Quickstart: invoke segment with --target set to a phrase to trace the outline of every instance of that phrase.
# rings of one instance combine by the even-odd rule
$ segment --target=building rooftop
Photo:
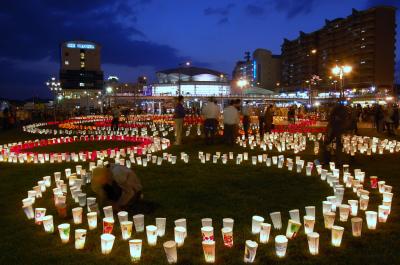
[[[180,74],[190,76],[194,76],[204,74],[208,74],[218,76],[222,75],[226,75],[226,74],[221,72],[205,68],[196,67],[190,66],[192,67],[182,67],[170,69],[162,70],[163,71],[158,71],[157,74],[160,73],[168,75],[171,74]]]

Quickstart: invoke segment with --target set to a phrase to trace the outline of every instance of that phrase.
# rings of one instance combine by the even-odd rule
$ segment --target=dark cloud
[[[400,1],[398,0],[367,0],[366,2],[366,6],[367,8],[375,6],[382,5],[394,6],[400,8]]]
[[[102,45],[102,62],[133,67],[148,65],[157,68],[161,68],[172,65],[184,60],[175,49],[169,46],[149,41],[144,33],[138,29],[135,23],[138,10],[150,2],[149,0],[133,1],[111,1],[105,0],[83,1],[67,1],[33,0],[24,1],[23,5],[16,3],[17,1],[5,1],[0,7],[0,23],[2,31],[2,39],[0,43],[0,55],[2,74],[0,88],[1,95],[13,90],[18,84],[14,82],[14,74],[5,73],[3,68],[4,64],[9,66],[7,71],[19,71],[19,76],[24,78],[25,82],[24,91],[28,88],[40,91],[43,83],[43,74],[39,74],[20,67],[26,62],[38,61],[48,58],[56,63],[59,58],[59,44],[67,40],[81,39],[94,41]],[[56,73],[59,69],[54,69]]]
[[[265,8],[261,5],[251,4],[247,4],[245,8],[246,13],[251,16],[260,16],[264,14],[265,14]]]
[[[216,24],[220,25],[225,24],[229,22],[229,18],[228,18],[231,12],[231,11],[235,6],[235,4],[231,3],[223,7],[219,7],[215,8],[213,7],[209,7],[204,10],[204,15],[209,16],[215,16],[219,17],[218,23]]]
[[[293,18],[299,15],[303,14],[307,14],[311,12],[316,2],[315,0],[279,0],[275,1],[272,2],[274,6],[277,11],[282,12],[286,14],[287,18]]]

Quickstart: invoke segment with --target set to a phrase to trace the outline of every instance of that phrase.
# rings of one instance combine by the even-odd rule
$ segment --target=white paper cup
[[[144,215],[142,214],[138,214],[133,216],[133,220],[136,232],[143,232],[144,230]]]
[[[86,237],[87,231],[86,229],[76,229],[75,232],[75,249],[80,250],[80,249],[84,249]]]
[[[102,254],[107,255],[111,253],[115,239],[115,236],[111,234],[102,234],[101,237],[101,248]]]
[[[312,232],[307,234],[308,245],[309,247],[309,251],[311,255],[318,255],[319,251],[319,234],[315,232]]]
[[[142,246],[142,240],[140,239],[132,239],[134,240],[129,240],[129,245],[131,261],[134,263],[135,263],[139,262],[141,258]]]
[[[164,243],[163,242],[163,246],[167,259],[168,263],[171,264],[177,263],[177,245],[175,241],[168,241]]]
[[[253,263],[256,256],[256,253],[258,245],[255,241],[248,240],[247,239],[245,243],[245,247],[244,262],[247,263]]]
[[[278,257],[284,257],[286,254],[286,252],[288,241],[287,237],[282,235],[279,235],[275,237],[275,247],[276,253]]]

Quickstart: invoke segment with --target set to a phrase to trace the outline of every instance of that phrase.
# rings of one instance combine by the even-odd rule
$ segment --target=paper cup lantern
[[[224,229],[226,227],[232,228],[233,230],[234,223],[234,219],[230,218],[223,218],[223,225]]]
[[[202,220],[201,218],[202,227],[204,227],[211,226],[212,228],[212,219],[210,218],[203,218]]]
[[[67,205],[65,203],[61,203],[56,205],[58,215],[60,216],[58,217],[65,218],[67,217]]]
[[[319,251],[319,234],[315,232],[312,232],[307,234],[307,239],[308,243],[309,251],[311,255],[318,255]]]
[[[142,214],[138,214],[133,216],[133,220],[136,232],[143,232],[144,230],[144,215]]]
[[[155,246],[157,243],[157,227],[153,225],[150,225],[146,226],[147,241],[149,246]]]
[[[352,233],[354,237],[359,237],[361,236],[362,226],[363,219],[358,217],[354,217],[351,219],[352,227]]]
[[[301,222],[300,219],[300,214],[299,209],[293,209],[295,210],[291,210],[289,211],[290,219],[291,219],[299,223]]]
[[[356,200],[348,200],[348,202],[350,206],[350,215],[353,216],[357,216],[358,210],[358,201]]]
[[[163,246],[167,258],[167,262],[170,264],[174,264],[177,263],[177,246],[175,241],[168,241],[164,243]]]
[[[266,223],[262,223],[261,226],[261,228],[259,236],[259,241],[264,244],[268,243],[270,235],[271,228],[271,224]]]
[[[101,248],[102,254],[107,255],[111,253],[115,239],[115,236],[111,234],[102,234],[101,237]]]
[[[282,224],[281,213],[279,212],[274,212],[270,213],[270,215],[273,225],[275,229],[280,230],[282,228]]]
[[[42,218],[45,216],[46,212],[46,208],[35,208],[35,224],[40,225],[42,225]]]
[[[82,207],[75,207],[77,208],[73,208],[72,211],[73,216],[74,224],[81,224],[82,222],[82,217],[83,211]]]
[[[118,215],[118,219],[120,224],[125,221],[128,221],[128,212],[124,211],[120,211],[119,213],[118,211],[117,217]]]
[[[315,217],[311,216],[307,216],[307,215],[303,217],[304,221],[304,226],[305,234],[308,234],[313,232],[314,230],[315,221]]]
[[[182,219],[178,219],[174,221],[175,225],[175,226],[179,227],[178,226],[185,228],[185,239],[187,235],[187,222],[185,218],[180,218]]]
[[[176,226],[174,229],[174,233],[175,241],[179,247],[183,246],[186,233],[186,229],[185,228],[180,226]]]
[[[363,211],[367,210],[369,201],[369,196],[365,195],[361,195],[359,201],[360,210],[364,210]]]
[[[335,216],[336,214],[332,212],[328,212],[324,214],[324,225],[326,229],[331,229],[333,225],[335,220]]]
[[[206,263],[214,263],[215,261],[215,242],[213,241],[203,241],[202,243],[205,260]]]
[[[87,218],[89,230],[93,230],[97,228],[97,212],[89,212],[91,213],[87,213]]]
[[[26,205],[28,206],[24,206],[22,207],[24,212],[26,216],[29,220],[33,219],[35,216],[32,205]]]
[[[344,229],[343,227],[339,226],[332,226],[331,233],[331,244],[336,247],[340,247],[342,240]]]
[[[86,193],[82,193],[78,194],[78,196],[79,206],[84,207],[86,204]]]
[[[307,206],[305,207],[306,215],[307,216],[311,216],[315,218],[315,206]]]
[[[257,234],[260,232],[261,226],[261,222],[262,224],[264,222],[264,218],[260,216],[253,216],[252,219],[252,232],[253,234]]]
[[[378,221],[382,223],[385,223],[386,222],[390,211],[390,207],[388,206],[383,205],[379,205],[378,208]]]
[[[383,201],[392,201],[393,199],[393,193],[389,192],[383,192]]]
[[[384,188],[385,184],[385,181],[378,181],[378,188],[380,193],[383,193],[385,190],[385,186]]]
[[[377,219],[378,213],[375,211],[367,211],[365,212],[366,216],[367,225],[368,229],[373,230],[377,229],[376,228],[377,223]]]
[[[42,218],[43,226],[46,233],[53,233],[54,231],[54,227],[53,216],[51,215],[47,215]]]
[[[345,222],[349,219],[348,218],[350,211],[350,206],[345,204],[343,204],[339,206],[339,214],[340,220],[341,222]]]
[[[323,206],[323,214],[328,213],[326,212],[331,212],[332,210],[332,203],[328,201],[324,201],[322,202]]]
[[[246,241],[245,245],[244,262],[247,263],[253,263],[256,256],[256,253],[258,245],[255,241],[247,240]]]
[[[58,229],[60,237],[61,240],[64,244],[69,242],[70,232],[70,225],[69,223],[66,223],[58,225]]]
[[[124,221],[120,223],[122,238],[123,240],[127,240],[131,238],[133,223],[132,221]]]
[[[158,237],[163,237],[165,235],[166,223],[166,218],[156,218],[156,222],[157,232]]]
[[[85,229],[76,229],[75,232],[75,249],[79,250],[84,249],[84,247],[86,239],[87,230]]]
[[[103,234],[112,234],[113,229],[114,225],[114,220],[113,218],[105,217],[107,218],[103,218]]]
[[[129,240],[129,247],[130,251],[131,261],[135,263],[139,262],[141,258],[142,246],[142,240],[140,239],[132,239],[134,240]]]
[[[213,227],[209,226],[205,226],[207,227],[202,227],[201,229],[202,237],[202,241],[214,241],[214,232]]]
[[[233,247],[233,231],[231,227],[225,227],[221,229],[223,240],[224,246],[229,247],[229,248]]]
[[[104,215],[107,219],[108,218],[114,219],[113,214],[113,210],[112,206],[105,206],[107,207],[103,207]]]
[[[370,179],[370,185],[372,189],[376,189],[378,186],[378,177],[376,176],[371,176]]]
[[[286,236],[288,239],[292,239],[296,237],[299,230],[301,226],[301,223],[294,221],[296,220],[289,219],[287,228],[286,232]]]
[[[286,254],[286,252],[288,241],[287,237],[282,235],[279,235],[275,237],[275,245],[276,255],[279,257],[284,257]]]

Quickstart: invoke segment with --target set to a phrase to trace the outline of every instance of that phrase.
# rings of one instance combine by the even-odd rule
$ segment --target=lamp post
[[[57,81],[55,77],[51,77],[51,79],[46,82],[47,87],[49,88],[53,96],[54,102],[53,113],[54,117],[54,121],[56,121],[56,109],[58,101],[62,99],[63,98],[61,93],[62,89],[61,84],[59,81]]]
[[[188,61],[184,63],[180,63],[179,66],[178,81],[178,96],[182,95],[181,94],[181,67],[184,66],[188,67],[192,64]]]
[[[339,77],[340,81],[340,98],[342,99],[344,96],[343,85],[344,87],[344,76],[352,71],[352,67],[348,65],[339,66],[337,65],[331,69],[332,73],[333,74]]]

